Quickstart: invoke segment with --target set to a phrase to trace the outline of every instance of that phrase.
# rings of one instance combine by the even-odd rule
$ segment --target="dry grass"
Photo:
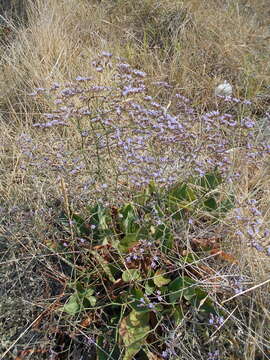
[[[75,123],[67,128],[39,129],[31,126],[40,121],[42,113],[55,107],[51,95],[34,98],[27,96],[37,87],[50,87],[53,82],[66,83],[78,76],[95,76],[101,85],[112,83],[112,73],[96,74],[90,64],[101,51],[108,51],[117,56],[124,56],[130,64],[149,74],[149,81],[167,81],[192,100],[199,112],[212,109],[215,104],[213,90],[216,84],[226,79],[234,86],[234,96],[253,99],[251,115],[258,119],[269,110],[270,54],[269,9],[268,0],[206,1],[137,0],[99,1],[75,0],[29,0],[27,4],[28,20],[27,25],[15,26],[12,20],[6,19],[6,25],[12,30],[1,46],[0,97],[1,115],[0,154],[0,231],[1,261],[6,267],[6,274],[11,273],[15,278],[14,286],[9,289],[5,286],[2,294],[5,298],[20,297],[19,292],[27,282],[22,276],[33,264],[34,290],[41,278],[49,286],[42,272],[52,273],[49,261],[44,260],[49,242],[61,237],[61,233],[55,225],[55,217],[62,210],[63,190],[60,179],[65,181],[68,200],[74,209],[84,208],[90,201],[102,195],[101,184],[91,185],[91,166],[72,173],[75,168],[81,164],[81,138]],[[238,359],[255,360],[270,359],[269,329],[270,315],[269,282],[259,286],[269,278],[270,257],[250,247],[236,235],[237,231],[245,231],[246,223],[236,221],[234,212],[224,220],[222,227],[228,234],[222,247],[238,259],[237,266],[230,267],[221,263],[216,265],[224,277],[241,272],[249,287],[255,286],[255,290],[232,300],[237,311],[231,315],[240,330],[241,345],[230,344],[237,349]],[[238,201],[250,219],[254,215],[243,205],[246,200],[257,198],[265,227],[270,223],[269,202],[270,184],[269,167],[250,168],[241,160],[241,156],[236,154],[236,161],[242,177],[234,190]],[[14,359],[20,334],[39,313],[47,308],[58,297],[47,289],[27,299],[24,293],[21,307],[36,308],[29,314],[21,315],[22,323],[14,321],[19,330],[14,330],[9,340],[5,339],[3,359]],[[111,202],[120,202],[128,193],[130,184],[125,184],[126,188],[120,193],[110,192]],[[155,94],[157,100],[169,101],[167,92],[161,91]],[[28,359],[40,359],[42,354],[28,353]],[[264,248],[270,245],[269,237],[263,243]],[[38,336],[32,335],[36,342],[43,344]],[[9,266],[16,262],[16,271]],[[0,314],[2,320],[8,321],[4,314]],[[32,340],[26,337],[24,341],[30,344]],[[32,260],[25,263],[24,258]],[[10,346],[11,352],[5,352]],[[40,266],[42,271],[35,270]]]

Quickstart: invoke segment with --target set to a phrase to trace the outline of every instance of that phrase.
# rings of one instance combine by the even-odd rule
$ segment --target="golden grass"
[[[88,183],[90,176],[87,167],[74,176],[67,172],[74,167],[74,161],[80,154],[80,138],[75,124],[65,130],[32,128],[32,124],[39,121],[42,112],[53,107],[53,99],[49,97],[32,98],[27,95],[37,87],[49,87],[54,82],[66,83],[77,76],[92,76],[93,72],[90,63],[101,50],[109,51],[116,55],[125,57],[129,63],[148,73],[151,79],[169,81],[201,109],[211,109],[214,103],[213,92],[215,85],[226,79],[233,84],[235,97],[254,98],[253,113],[261,115],[269,109],[269,96],[270,72],[269,11],[267,0],[227,1],[210,0],[206,1],[174,1],[140,0],[136,1],[34,0],[28,3],[28,24],[17,28],[7,19],[12,29],[11,41],[1,47],[0,78],[1,129],[0,140],[0,203],[8,212],[17,207],[34,211],[35,234],[39,234],[41,243],[52,230],[49,225],[54,216],[49,212],[44,218],[44,211],[53,211],[53,203],[62,197],[59,174],[53,171],[53,165],[61,166],[60,153],[67,153],[66,172],[63,176],[67,186],[69,200],[74,208],[85,205],[93,196],[94,189]],[[270,259],[239,240],[236,246],[234,231],[241,229],[241,225],[229,216],[224,223],[231,232],[225,247],[238,258],[240,271],[249,277],[251,284],[260,284],[269,277]],[[242,175],[237,190],[239,202],[258,195],[261,199],[260,207],[264,215],[263,222],[270,223],[269,200],[270,187],[269,168],[250,169],[240,161],[239,166]],[[269,319],[269,283],[249,294],[255,305],[260,304],[265,317],[265,323],[257,322],[250,333],[243,358],[254,360],[259,336],[264,337],[266,323]],[[110,73],[98,74],[100,82],[110,84]],[[49,166],[42,167],[46,156]],[[240,295],[238,306],[244,308]],[[266,96],[264,103],[258,95]]]

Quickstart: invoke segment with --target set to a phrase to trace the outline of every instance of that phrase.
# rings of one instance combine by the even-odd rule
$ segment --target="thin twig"
[[[256,289],[257,288],[262,286],[268,283],[269,281],[270,283],[270,278],[268,279],[263,282],[248,289],[240,293],[236,294],[228,299],[225,300],[221,303],[223,304],[231,300],[248,292]]]

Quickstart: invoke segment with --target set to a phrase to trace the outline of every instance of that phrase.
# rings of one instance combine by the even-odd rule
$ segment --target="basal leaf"
[[[194,288],[193,288],[195,283],[191,278],[183,276],[176,279],[172,282],[170,283],[168,287],[169,291],[169,297],[170,303],[175,303],[185,295],[188,301],[189,297],[195,296],[194,295]]]
[[[154,236],[155,239],[160,240],[161,244],[161,251],[166,254],[170,251],[173,247],[174,238],[169,227],[165,224],[160,224],[155,228],[156,230]]]
[[[167,285],[172,280],[167,276],[165,275],[165,271],[161,269],[160,269],[156,271],[154,276],[153,281],[156,286],[160,288],[161,287]]]
[[[214,196],[209,197],[207,200],[205,200],[203,204],[206,209],[207,210],[211,210],[209,211],[216,210],[217,210],[218,206],[218,205]]]
[[[184,317],[183,309],[179,306],[175,306],[174,308],[173,306],[172,314],[172,318],[173,318],[176,325],[180,324]]]
[[[142,290],[137,288],[134,288],[130,290],[129,298],[130,304],[130,305],[134,311],[142,313],[147,312],[149,312],[149,308],[146,306],[142,306],[141,298],[142,299],[144,298],[144,294]]]
[[[71,295],[67,303],[62,307],[59,309],[69,314],[70,315],[74,315],[79,312],[81,307],[80,302],[78,298],[77,294],[72,294],[74,295]]]
[[[122,277],[123,281],[128,282],[132,282],[138,280],[142,280],[140,272],[138,269],[127,269],[122,273]]]
[[[112,233],[111,229],[110,229],[109,225],[112,220],[107,210],[103,205],[98,203],[94,207],[88,208],[90,213],[90,221],[91,232],[94,239],[94,240],[98,240],[103,244],[105,244],[109,242],[110,236]]]
[[[93,296],[94,290],[90,288],[91,289],[88,289],[84,292],[83,297],[89,301],[91,305],[91,306],[95,306],[96,302],[96,298],[97,297]]]
[[[196,199],[196,195],[189,185],[186,183],[178,183],[169,190],[168,195],[169,199],[174,202],[185,201],[188,203],[193,201]]]
[[[72,220],[76,226],[78,232],[80,236],[84,236],[84,235],[88,236],[90,233],[90,231],[89,226],[87,226],[84,219],[79,215],[74,213],[73,215],[72,213]]]
[[[135,232],[137,233],[128,234],[122,239],[120,241],[118,245],[118,250],[119,248],[120,252],[126,252],[130,249],[135,245],[138,243],[139,239],[139,232]]]
[[[96,349],[97,353],[97,360],[119,360],[120,358],[120,354],[119,347],[115,344],[112,350],[110,345],[103,335],[100,335],[97,340],[97,345],[98,345]]]
[[[127,235],[131,233],[135,233],[139,229],[139,225],[136,222],[138,218],[135,206],[132,204],[126,204],[121,208],[119,212],[120,218],[119,223],[123,233]]]
[[[104,272],[110,281],[114,282],[116,281],[114,277],[110,267],[107,261],[96,251],[91,251],[91,254],[96,258],[98,263],[102,268]]]
[[[219,211],[225,213],[232,209],[235,205],[235,199],[233,195],[229,195],[228,198],[222,201],[221,202],[219,209]]]
[[[145,284],[145,294],[148,295],[152,295],[155,290],[156,287],[153,280],[151,279],[152,280],[148,280]]]
[[[213,190],[222,183],[222,178],[221,174],[217,171],[211,171],[213,172],[206,173],[204,176],[195,178],[192,182],[201,187],[205,191],[209,191]]]
[[[119,330],[119,333],[124,344],[125,348],[124,360],[132,360],[134,355],[136,355],[140,350],[142,346],[145,342],[149,331],[150,331],[149,320],[149,313],[140,313],[132,310],[130,314],[125,318],[121,322]]]

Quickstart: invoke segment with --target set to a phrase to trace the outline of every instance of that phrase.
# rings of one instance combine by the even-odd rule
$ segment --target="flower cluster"
[[[270,245],[269,241],[270,235],[269,225],[263,220],[263,215],[259,208],[259,202],[255,199],[250,199],[240,208],[235,208],[235,216],[236,220],[242,224],[242,228],[246,231],[237,230],[237,235],[243,240],[247,242],[258,251],[267,253],[266,255],[270,256]]]
[[[209,324],[215,327],[216,328],[217,328],[223,324],[224,322],[224,318],[222,316],[214,315],[211,313],[210,315]]]
[[[220,355],[220,354],[219,350],[215,350],[214,352],[210,352],[209,351],[207,360],[221,360]]]
[[[94,154],[97,158],[99,176],[102,171],[105,178],[109,171],[104,164],[113,164],[113,168],[109,173],[110,178],[113,174],[118,180],[127,181],[140,188],[153,180],[158,183],[170,185],[180,176],[185,177],[195,172],[202,176],[208,171],[217,167],[231,181],[240,176],[236,170],[232,171],[233,163],[229,152],[236,147],[244,150],[245,160],[249,163],[260,161],[270,152],[270,146],[264,142],[256,144],[256,125],[255,120],[249,117],[238,118],[230,113],[222,112],[218,109],[200,115],[184,95],[176,92],[170,84],[163,82],[148,83],[147,74],[109,53],[104,52],[91,63],[96,76],[77,76],[75,80],[63,86],[55,84],[47,91],[55,97],[55,109],[50,113],[43,114],[50,122],[37,123],[32,126],[43,128],[76,124],[83,139],[83,148],[86,160]],[[169,103],[165,104],[149,94],[155,86],[155,93],[159,87],[168,92]],[[224,101],[239,104],[246,107],[250,105],[250,101],[220,96]],[[101,73],[105,73],[111,77],[111,86],[102,83]],[[46,91],[37,89],[34,94],[39,95]]]
[[[150,264],[151,268],[154,269],[158,267],[159,261],[160,260],[158,254],[159,251],[156,249],[155,242],[154,242],[150,240],[140,240],[138,244],[132,248],[125,260],[127,264],[134,262],[147,260]]]

